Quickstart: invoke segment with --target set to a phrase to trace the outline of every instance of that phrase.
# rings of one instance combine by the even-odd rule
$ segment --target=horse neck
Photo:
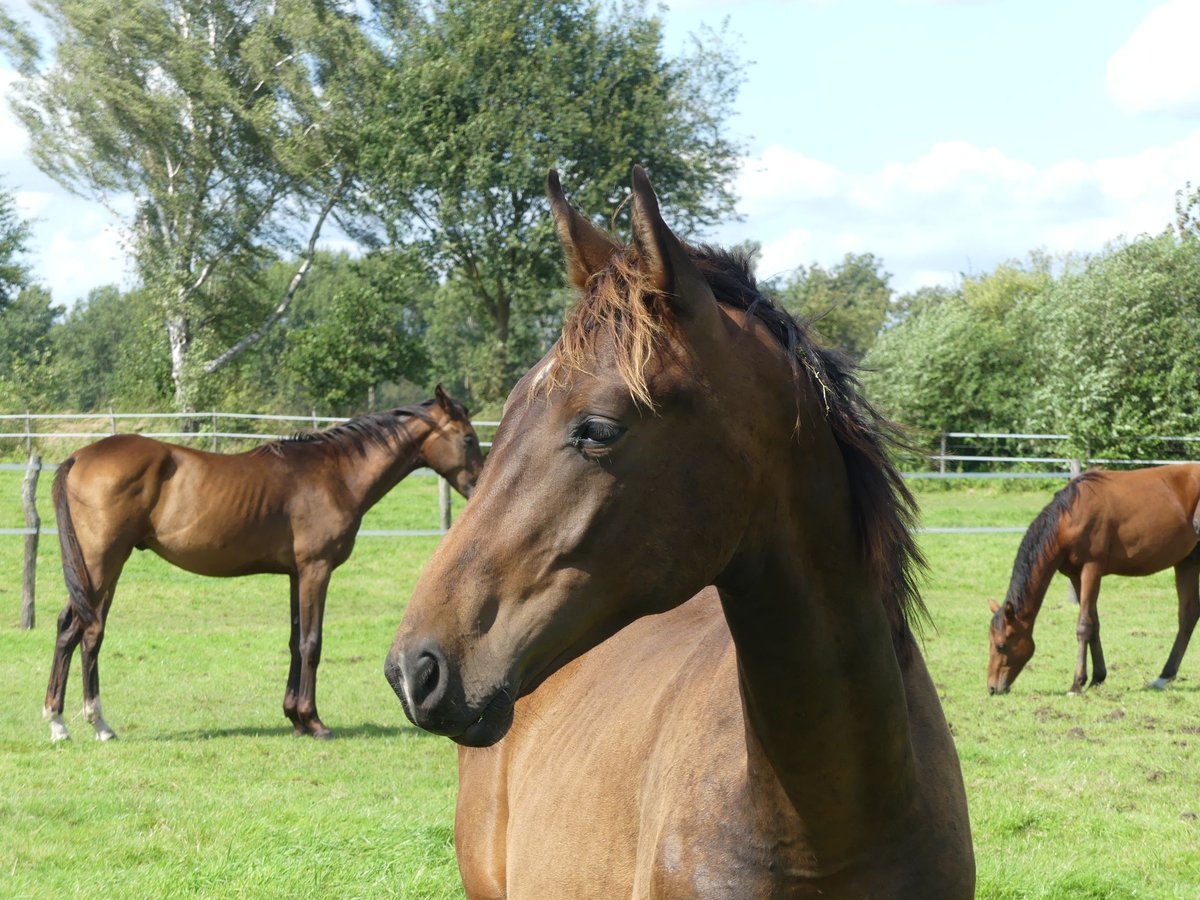
[[[1062,555],[1056,534],[1049,546],[1028,549],[1023,544],[1015,561],[1005,602],[1012,605],[1017,618],[1031,630],[1040,611],[1052,579],[1058,568]]]
[[[768,511],[751,531],[717,584],[737,652],[739,683],[746,726],[752,791],[791,805],[806,823],[823,823],[805,838],[825,860],[847,860],[910,804],[915,777],[905,688],[887,615],[864,558],[863,542],[854,523],[848,480],[840,451],[827,430],[815,437],[808,428],[807,447],[793,446],[794,457],[773,468],[787,483],[765,485],[764,497],[785,497],[756,505]]]
[[[338,461],[343,480],[362,513],[373,506],[399,482],[422,463],[421,451],[423,443],[434,427],[432,423],[416,416],[409,416],[396,426],[394,435],[384,440],[366,440],[361,445],[361,453],[358,448],[339,454]]]

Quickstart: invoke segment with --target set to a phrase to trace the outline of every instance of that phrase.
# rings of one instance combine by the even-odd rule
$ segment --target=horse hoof
[[[1174,679],[1167,679],[1160,677],[1155,679],[1147,685],[1147,688],[1155,690],[1165,690],[1167,687]]]
[[[117,739],[117,735],[109,729],[105,731],[98,731],[95,736],[96,740],[103,742],[111,741]]]
[[[50,737],[51,743],[58,743],[71,740],[71,735],[65,731],[57,732],[52,730]]]
[[[330,740],[333,736],[333,732],[327,728],[316,730],[312,731],[312,737],[316,740]]]
[[[1082,696],[1083,692],[1082,689],[1076,688],[1072,688],[1066,692],[1066,696],[1073,697],[1077,697]]]

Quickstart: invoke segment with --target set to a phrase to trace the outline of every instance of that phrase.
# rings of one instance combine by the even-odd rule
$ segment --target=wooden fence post
[[[440,528],[443,533],[447,532],[450,528],[452,519],[451,504],[451,489],[449,483],[445,478],[438,477],[438,485],[440,520]]]
[[[32,530],[25,538],[21,618],[21,627],[26,630],[33,629],[35,622],[35,589],[37,553],[41,522],[36,507],[36,489],[41,467],[41,458],[39,454],[31,454],[27,471],[23,483],[22,498],[26,527]]]
[[[945,458],[947,451],[947,437],[944,431],[941,436],[940,448],[939,473],[944,474],[946,470],[946,462]]]
[[[217,412],[212,412],[212,452],[219,452],[218,429],[218,425]]]

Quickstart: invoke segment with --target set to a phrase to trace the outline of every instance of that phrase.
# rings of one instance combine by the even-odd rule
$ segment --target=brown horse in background
[[[70,737],[62,717],[68,671],[74,650],[79,645],[83,669],[84,713],[101,741],[116,737],[101,715],[98,658],[117,580],[133,549],[149,549],[176,566],[198,574],[223,577],[268,573],[287,574],[291,583],[291,662],[283,707],[297,735],[331,736],[317,714],[315,694],[326,592],[332,571],[349,557],[364,513],[415,468],[427,464],[469,497],[484,461],[466,409],[448,396],[438,384],[435,398],[419,405],[356,418],[326,430],[270,443],[240,454],[215,454],[132,435],[115,435],[78,450],[60,466],[52,488],[69,600],[60,616],[44,713],[55,741]]]
[[[1102,649],[1097,603],[1102,575],[1147,576],[1173,566],[1178,597],[1178,633],[1161,675],[1148,686],[1161,689],[1175,679],[1200,611],[1200,464],[1174,464],[1122,472],[1091,470],[1074,479],[1052,499],[1031,524],[1020,544],[1004,605],[990,604],[993,615],[989,631],[988,691],[992,694],[1005,693],[1034,653],[1033,628],[1052,577],[1058,571],[1068,576],[1079,603],[1077,635],[1079,641],[1075,676],[1069,693],[1081,693],[1087,681],[1087,655],[1090,647],[1093,670],[1091,685],[1103,683],[1107,673]]]
[[[667,229],[644,171],[634,169],[633,244],[623,248],[569,206],[552,172],[549,195],[573,282],[584,292],[554,350],[513,389],[474,500],[424,570],[385,663],[385,672],[413,723],[460,743],[456,849],[469,897],[971,897],[974,863],[963,783],[950,733],[908,621],[921,607],[912,576],[918,557],[910,532],[912,500],[887,455],[889,428],[859,396],[851,369],[838,354],[812,344],[805,329],[757,290],[746,259],[705,248],[687,248]]]

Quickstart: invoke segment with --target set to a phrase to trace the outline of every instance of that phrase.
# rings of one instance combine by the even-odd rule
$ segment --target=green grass
[[[452,744],[410,728],[382,675],[382,661],[420,568],[437,542],[434,538],[364,538],[331,583],[319,695],[321,714],[338,736],[329,743],[293,739],[280,709],[287,663],[287,580],[267,576],[226,581],[194,577],[140,553],[129,562],[111,617],[101,665],[106,715],[122,740],[97,745],[81,715],[77,659],[68,694],[68,721],[76,740],[52,747],[40,715],[56,616],[63,597],[55,540],[44,537],[39,566],[39,625],[32,633],[18,630],[21,539],[0,540],[0,638],[0,893],[4,895],[459,897],[452,846],[455,762]],[[923,646],[956,737],[970,801],[982,898],[1196,897],[1200,875],[1200,649],[1194,648],[1173,688],[1161,693],[1143,689],[1162,667],[1174,633],[1175,605],[1170,572],[1144,579],[1105,579],[1101,602],[1109,683],[1080,697],[1066,697],[1074,660],[1074,614],[1063,580],[1055,581],[1037,626],[1038,652],[1007,697],[989,698],[985,690],[987,597],[1002,598],[1020,535],[924,535],[931,567],[924,594],[934,620]],[[986,489],[921,492],[926,525],[1026,525],[1050,493]],[[437,515],[435,479],[413,477],[369,516],[368,528],[432,528]],[[0,473],[0,526],[19,526],[18,473]]]

